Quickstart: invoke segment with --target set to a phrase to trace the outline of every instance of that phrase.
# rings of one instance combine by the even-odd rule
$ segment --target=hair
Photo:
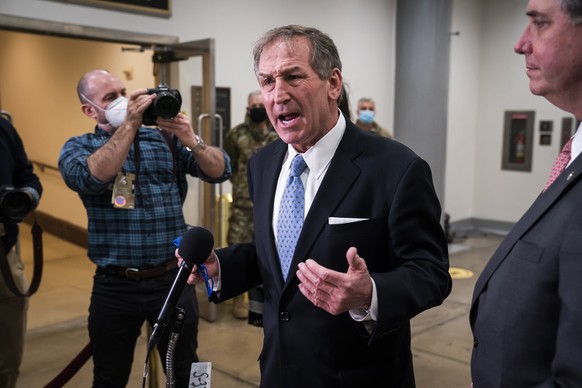
[[[247,100],[247,104],[253,96],[261,95],[261,91],[260,90],[256,90],[251,92],[248,94]]]
[[[89,88],[89,79],[93,76],[98,73],[105,74],[109,74],[109,71],[101,69],[92,70],[84,74],[79,80],[77,84],[77,94],[80,101],[83,104],[87,102],[89,98],[92,98]]]
[[[297,25],[289,25],[272,29],[268,31],[256,42],[253,50],[255,75],[258,75],[258,68],[260,59],[264,49],[269,44],[280,41],[285,42],[290,42],[297,37],[306,37],[310,43],[311,47],[311,58],[310,65],[322,81],[327,79],[331,76],[333,69],[337,68],[341,71],[342,65],[337,48],[331,38],[324,33],[314,28]]]
[[[577,25],[582,24],[582,0],[560,0],[561,9],[568,14],[573,24]]]
[[[80,101],[83,104],[87,102],[86,92],[88,88],[88,86],[87,77],[83,76],[78,82],[77,87],[77,94]]]
[[[361,97],[358,101],[358,106],[361,103],[371,103],[375,104],[375,102],[372,98],[368,97]]]
[[[346,119],[351,121],[351,109],[350,109],[348,85],[344,82],[342,85],[342,90],[339,98],[337,103],[340,110],[344,115]]]

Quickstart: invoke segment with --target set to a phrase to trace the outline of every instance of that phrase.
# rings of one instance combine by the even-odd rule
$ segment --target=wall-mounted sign
[[[552,140],[551,134],[545,133],[540,133],[539,144],[542,145],[551,145],[551,138]]]
[[[547,120],[541,120],[539,123],[539,128],[540,132],[552,132],[553,128],[553,121]]]
[[[171,0],[61,0],[59,1],[77,4],[97,7],[110,9],[129,12],[139,13],[156,16],[167,17],[171,16]]]

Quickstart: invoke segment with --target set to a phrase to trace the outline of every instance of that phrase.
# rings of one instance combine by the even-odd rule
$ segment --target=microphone
[[[214,237],[207,229],[200,227],[191,227],[184,235],[179,244],[178,252],[185,262],[187,262],[191,265],[195,265],[199,266],[207,260],[214,246]]]
[[[148,354],[158,342],[174,313],[177,303],[194,265],[199,267],[204,263],[211,253],[214,245],[214,237],[207,229],[200,227],[191,227],[184,235],[179,242],[178,254],[183,258],[183,260],[173,284],[161,310],[159,314],[148,343]]]

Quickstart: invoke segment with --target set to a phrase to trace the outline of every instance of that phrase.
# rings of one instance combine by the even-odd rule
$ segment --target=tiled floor
[[[18,388],[44,387],[76,356],[87,343],[86,318],[94,267],[86,257],[84,249],[45,233],[43,237],[44,247],[44,273],[39,291],[31,297],[28,318],[28,332]],[[413,319],[413,348],[417,388],[467,388],[470,383],[469,361],[472,343],[468,320],[470,301],[475,281],[492,252],[502,239],[497,236],[479,236],[457,241],[451,245],[451,266],[473,271],[474,277],[455,279],[452,293],[442,306],[429,310]],[[258,387],[259,380],[258,359],[262,338],[262,330],[249,325],[244,321],[234,319],[230,313],[231,305],[225,304],[214,307],[209,313],[216,318],[213,323],[201,318],[199,337],[199,355],[202,361],[212,361],[212,387],[217,388],[241,388]],[[147,333],[143,333],[136,349],[134,365],[129,387],[142,387]],[[64,387],[87,387],[91,385],[92,364],[90,359]],[[23,256],[28,264],[27,273],[32,274],[31,240],[26,224],[22,228],[21,247]],[[148,387],[166,387],[165,375],[159,373],[145,382]],[[455,271],[461,278],[465,271]]]

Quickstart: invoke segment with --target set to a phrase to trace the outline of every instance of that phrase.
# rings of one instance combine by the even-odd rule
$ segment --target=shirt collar
[[[344,116],[340,113],[337,121],[334,127],[313,146],[303,154],[303,157],[311,174],[318,180],[326,170],[334,154],[338,147],[346,128],[346,122]],[[283,168],[289,168],[291,161],[298,153],[291,145],[288,145],[288,155],[286,160],[283,165]]]
[[[582,132],[580,128],[582,128],[582,122],[574,135],[574,138],[572,142],[571,155],[571,161],[573,161],[581,152],[582,154]]]

